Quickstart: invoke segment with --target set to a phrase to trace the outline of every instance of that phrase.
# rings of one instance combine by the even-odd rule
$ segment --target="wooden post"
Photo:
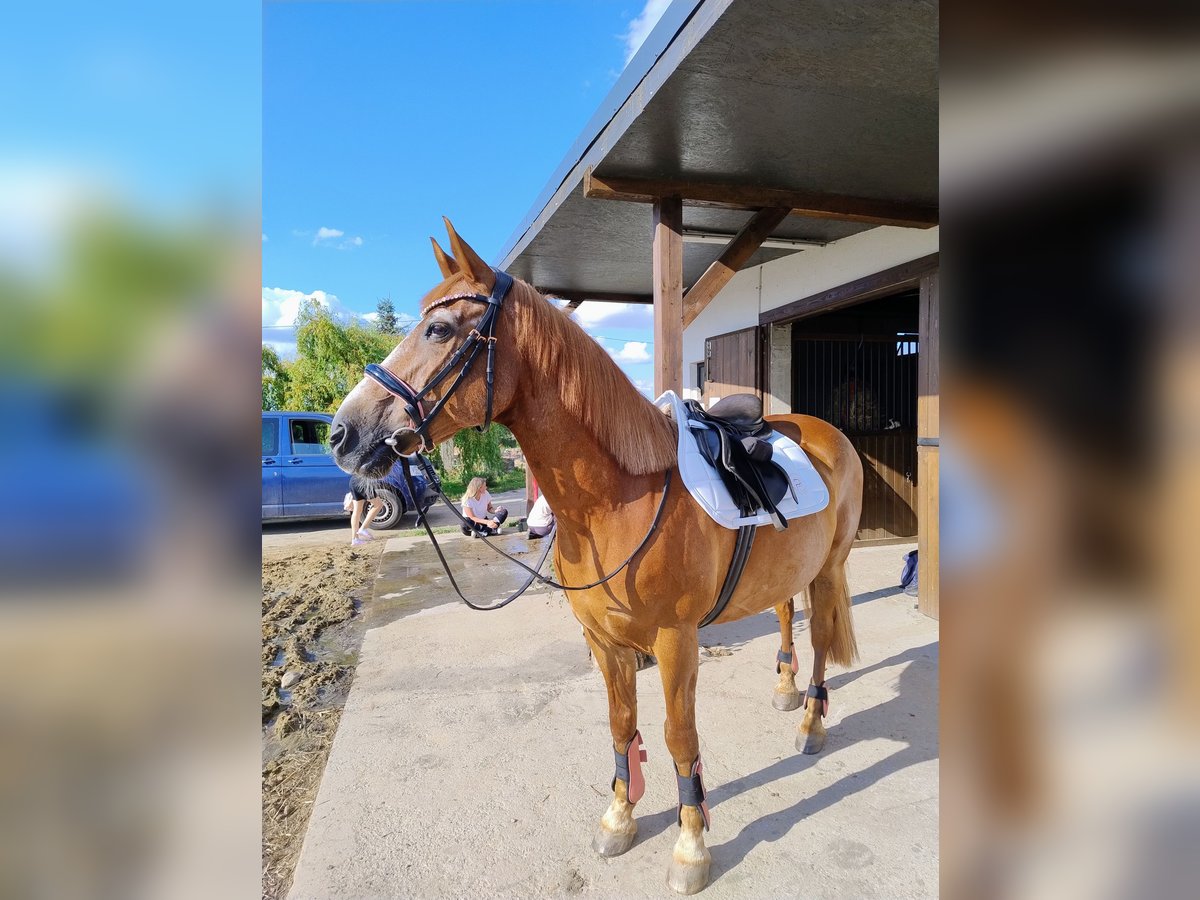
[[[653,207],[653,273],[655,365],[654,371],[655,395],[668,390],[682,393],[683,274],[682,267],[682,200],[678,197],[664,197],[655,201]]]
[[[937,271],[920,279],[918,393],[918,610],[934,618],[939,618],[939,456],[940,450],[939,395],[939,282]]]

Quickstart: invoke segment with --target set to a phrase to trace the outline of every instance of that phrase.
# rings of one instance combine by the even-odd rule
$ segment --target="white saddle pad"
[[[742,516],[716,469],[710,465],[702,453],[689,427],[707,428],[703,423],[689,422],[683,402],[673,391],[666,391],[654,402],[660,409],[670,406],[678,429],[678,460],[682,479],[694,499],[714,521],[727,528],[736,529],[744,525],[763,525],[772,523],[770,515],[764,511],[748,517]],[[788,520],[818,512],[826,507],[829,501],[828,489],[806,454],[796,442],[774,430],[766,440],[773,448],[773,460],[781,466],[787,474],[795,494],[788,493],[776,508]]]

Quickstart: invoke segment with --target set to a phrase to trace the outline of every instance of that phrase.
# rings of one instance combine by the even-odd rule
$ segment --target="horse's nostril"
[[[335,423],[331,429],[329,436],[329,442],[331,448],[335,454],[340,453],[344,446],[348,437],[348,430],[343,423]]]

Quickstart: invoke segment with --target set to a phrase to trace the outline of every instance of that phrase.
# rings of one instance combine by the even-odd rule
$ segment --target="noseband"
[[[365,374],[403,402],[416,432],[421,438],[421,450],[428,452],[433,449],[427,430],[447,401],[467,375],[485,343],[487,348],[486,385],[486,414],[483,424],[477,427],[479,431],[486,431],[492,420],[494,383],[495,329],[501,306],[513,283],[512,276],[494,269],[495,281],[491,294],[487,296],[473,293],[456,294],[440,299],[436,306],[461,299],[487,304],[487,308],[474,329],[449,360],[420,391],[414,390],[409,384],[378,364],[367,364]],[[463,367],[450,386],[426,415],[422,399],[444,381],[461,362]],[[397,442],[397,435],[405,429],[397,429],[384,442],[395,448]]]

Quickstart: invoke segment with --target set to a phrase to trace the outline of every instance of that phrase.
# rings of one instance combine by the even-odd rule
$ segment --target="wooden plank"
[[[652,203],[663,197],[680,197],[687,205],[729,209],[758,210],[771,207],[787,208],[790,215],[902,227],[928,228],[938,224],[938,208],[918,204],[763,187],[753,185],[666,179],[646,179],[597,176],[590,166],[585,171],[583,183],[585,198]]]
[[[542,294],[547,297],[580,302],[589,301],[612,302],[638,304],[651,304],[654,299],[653,294],[597,291],[587,291],[568,289],[539,289]]]
[[[888,269],[760,313],[759,324],[764,325],[793,320],[849,306],[877,297],[918,286],[922,277],[937,269],[939,255],[935,253],[899,265]]]
[[[939,401],[939,364],[938,359],[940,330],[938,294],[939,275],[935,272],[922,278],[920,289],[918,390],[918,436],[924,438],[936,438],[940,436]]]
[[[706,359],[710,368],[702,398],[707,406],[714,399],[723,398],[731,394],[750,392],[762,397],[760,379],[761,357],[760,329],[754,327],[706,339]]]
[[[918,610],[934,618],[940,618],[940,592],[939,569],[940,542],[938,528],[939,506],[939,447],[919,446],[918,454]]]
[[[713,262],[698,280],[684,295],[683,326],[687,328],[719,292],[754,254],[763,242],[788,214],[788,209],[776,207],[759,210],[742,228],[725,248],[717,260]]]
[[[940,613],[940,578],[939,487],[940,451],[935,442],[940,436],[939,401],[940,385],[939,359],[940,325],[939,275],[935,270],[921,279],[919,326],[918,395],[918,437],[922,439],[918,454],[918,610],[937,619]]]
[[[668,197],[655,202],[653,208],[653,261],[655,388],[656,396],[667,390],[682,394],[683,275],[682,204],[678,197]]]

